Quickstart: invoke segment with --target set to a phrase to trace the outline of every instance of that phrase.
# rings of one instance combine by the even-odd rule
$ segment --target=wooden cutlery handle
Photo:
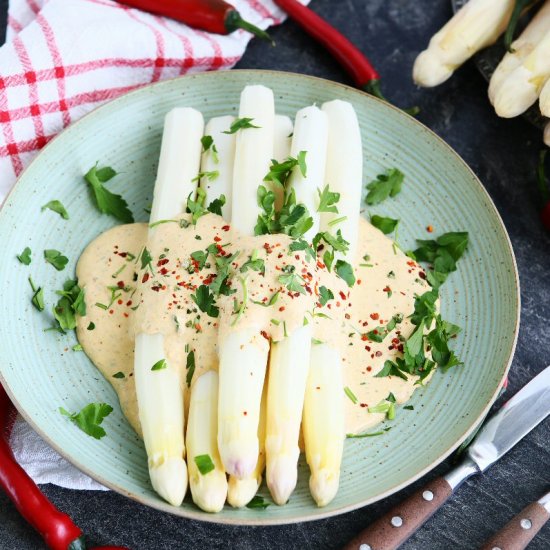
[[[448,499],[452,492],[451,486],[444,478],[436,478],[404,501],[400,503],[354,538],[343,550],[395,550],[426,522],[433,513]]]
[[[482,550],[522,550],[526,548],[529,543],[543,526],[550,518],[550,513],[539,502],[534,502],[525,508],[483,545]]]

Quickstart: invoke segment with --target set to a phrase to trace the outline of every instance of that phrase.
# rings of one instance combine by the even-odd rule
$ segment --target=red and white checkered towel
[[[189,73],[230,68],[240,59],[251,36],[248,32],[238,31],[226,37],[195,30],[174,21],[135,10],[109,0],[10,0],[7,41],[0,49],[0,205],[18,176],[38,151],[63,128],[102,103],[145,84]],[[74,468],[43,442],[21,418],[17,416],[11,428],[10,443],[18,460],[36,482],[81,489],[101,489],[101,486]],[[283,13],[269,0],[231,0],[245,19],[264,29],[283,20]]]

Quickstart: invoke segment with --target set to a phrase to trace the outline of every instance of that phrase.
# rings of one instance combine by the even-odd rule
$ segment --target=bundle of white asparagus
[[[306,458],[311,471],[310,492],[319,506],[327,505],[337,493],[344,442],[343,384],[339,351],[326,344],[312,346],[312,325],[300,327],[278,342],[270,342],[253,328],[238,329],[238,325],[219,342],[219,370],[211,370],[192,381],[185,433],[183,385],[179,371],[167,359],[160,370],[150,368],[161,358],[168,357],[163,334],[137,334],[135,342],[135,377],[139,412],[152,484],[157,493],[174,506],[180,505],[186,493],[188,478],[193,501],[204,511],[218,512],[226,502],[235,507],[247,505],[257,492],[265,467],[267,485],[276,504],[285,504],[297,484],[300,427],[303,431]],[[312,218],[312,226],[303,237],[310,243],[317,232],[330,229],[332,218],[341,216],[340,230],[350,245],[345,257],[352,263],[358,238],[362,169],[362,148],[359,126],[352,105],[338,100],[300,110],[293,125],[289,118],[276,115],[272,90],[261,86],[247,86],[241,94],[238,120],[249,120],[255,126],[227,133],[235,118],[227,116],[210,119],[205,129],[202,114],[191,108],[175,108],[166,117],[149,230],[149,241],[158,229],[154,222],[174,218],[185,212],[188,197],[196,197],[198,184],[210,201],[225,196],[222,216],[243,234],[252,236],[260,211],[257,200],[258,185],[262,184],[273,159],[280,161],[307,152],[307,173],[296,166],[288,180],[298,202],[306,206]],[[332,192],[341,193],[337,213],[318,212],[319,192],[329,181]],[[279,189],[275,205],[279,209],[283,199]],[[204,135],[216,146],[204,147]],[[216,173],[215,183],[207,174]]]
[[[510,51],[504,56],[491,78],[489,88],[489,98],[498,116],[508,118],[522,114],[538,100],[542,115],[550,118],[550,0],[546,0],[521,34],[511,45]],[[442,29],[433,36],[427,49],[419,54],[414,64],[413,73],[414,80],[419,86],[430,87],[440,84],[449,78],[456,69],[478,51],[494,43],[505,30],[510,20],[516,0],[469,0]],[[544,130],[544,142],[550,147],[550,121]]]

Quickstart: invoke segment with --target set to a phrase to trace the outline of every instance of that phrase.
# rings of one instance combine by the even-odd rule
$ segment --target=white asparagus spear
[[[547,81],[542,90],[539,100],[539,105],[541,113],[546,117],[550,117],[550,80]]]
[[[230,505],[237,508],[246,506],[254,497],[262,481],[262,477],[265,466],[266,405],[267,397],[267,384],[264,383],[260,412],[260,416],[258,429],[259,449],[258,461],[254,470],[251,475],[242,479],[238,479],[234,476],[229,476],[228,493],[227,500]]]
[[[235,329],[220,343],[218,429],[218,446],[226,472],[241,479],[251,476],[257,464],[259,451],[258,432],[260,405],[269,351],[268,341],[260,334],[260,327],[253,326],[245,330]],[[232,226],[246,234],[253,235],[259,211],[257,203],[257,189],[268,172],[273,152],[274,128],[274,100],[272,91],[262,86],[246,86],[241,95],[239,118],[252,118],[251,123],[259,127],[237,130],[233,183],[234,187],[231,214]]]
[[[174,506],[179,506],[184,498],[187,486],[187,471],[185,461],[183,397],[181,375],[169,362],[164,369],[152,371],[153,365],[166,357],[163,334],[136,334],[134,371],[140,422],[148,458],[149,472],[152,484],[157,493]],[[195,192],[196,186],[192,181],[199,171],[201,146],[200,142],[204,125],[202,116],[198,111],[188,108],[178,108],[169,112],[165,119],[162,143],[150,222],[173,218],[184,211],[188,195]],[[149,230],[149,241],[154,237],[155,227]]]
[[[288,116],[280,115],[275,115],[274,138],[274,147],[273,158],[278,162],[282,162],[290,156],[291,142],[292,141],[293,125],[292,121]],[[284,198],[284,192],[281,186],[274,185],[270,188],[275,194],[275,208],[278,212],[282,206]]]
[[[415,61],[413,69],[413,79],[419,86],[430,87],[438,85],[445,81],[452,75],[454,71],[479,50],[494,43],[507,26],[514,6],[514,0],[470,0],[431,38],[428,48],[419,54]]]
[[[344,413],[342,371],[340,352],[325,343],[313,345],[311,352],[310,369],[306,387],[303,420],[304,443],[307,462],[310,468],[310,491],[318,506],[325,506],[333,499],[338,489],[344,437]],[[321,231],[341,229],[343,237],[349,242],[349,250],[345,257],[348,262],[353,263],[357,247],[362,185],[362,147],[360,130],[355,112],[351,104],[338,100],[323,104],[322,109],[328,117],[328,142],[325,180],[331,191],[340,193],[340,199],[337,204],[338,213],[321,213]],[[344,216],[345,220],[333,228],[330,222]]]
[[[285,504],[297,484],[297,464],[300,453],[298,443],[307,375],[309,368],[312,333],[311,324],[296,329],[285,339],[271,345],[267,403],[266,442],[266,477],[268,486],[275,502],[280,505]],[[297,168],[293,171],[289,183],[295,191],[297,203],[302,203],[307,207],[314,222],[312,227],[304,237],[310,242],[319,229],[320,217],[317,211],[319,202],[318,190],[322,190],[324,183],[328,133],[328,123],[326,114],[313,105],[299,111],[296,116],[290,156],[296,157],[302,151],[306,151],[306,177]]]
[[[207,174],[201,178],[200,186],[206,191],[208,203],[224,194],[226,201],[222,209],[222,215],[226,220],[230,221],[234,159],[236,138],[235,134],[229,134],[225,133],[236,118],[232,116],[221,116],[210,119],[205,128],[205,136],[210,136],[213,140],[212,145],[202,154],[201,173]]]
[[[532,51],[515,70],[513,70],[496,91],[493,103],[497,115],[506,118],[514,117],[523,113],[536,101],[543,86],[550,77],[550,26],[545,35]]]
[[[187,448],[189,480],[193,501],[203,510],[209,512],[219,512],[223,507],[227,494],[227,478],[219,454],[217,444],[218,373],[214,371],[209,371],[197,378],[191,389],[186,443]],[[210,463],[214,466],[212,470],[202,473],[199,466]]]
[[[510,73],[520,65],[542,39],[547,31],[550,29],[550,0],[547,0],[518,38],[511,44],[512,52],[507,52],[502,59],[496,69],[491,78],[488,93],[492,104],[497,91]]]

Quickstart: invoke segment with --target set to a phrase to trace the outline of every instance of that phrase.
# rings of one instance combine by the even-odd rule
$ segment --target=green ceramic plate
[[[425,127],[396,108],[349,87],[301,75],[259,71],[234,71],[193,75],[148,86],[104,105],[67,129],[43,150],[21,177],[0,212],[3,263],[0,269],[2,312],[0,319],[0,377],[20,412],[55,449],[83,471],[110,488],[153,507],[187,517],[218,522],[266,525],[317,519],[348,511],[385,497],[412,482],[440,462],[464,440],[488,410],[497,395],[513,355],[519,320],[518,277],[510,241],[493,203],[474,174],[451,148]],[[126,197],[138,221],[148,220],[144,208],[150,205],[165,112],[176,106],[192,106],[202,111],[206,118],[236,112],[241,88],[250,83],[261,83],[274,89],[278,112],[292,116],[303,106],[338,98],[353,102],[362,128],[366,181],[388,167],[398,167],[407,175],[402,193],[376,210],[401,220],[399,240],[405,249],[414,246],[414,238],[428,238],[425,227],[433,224],[436,234],[453,230],[469,230],[472,243],[457,272],[450,277],[443,290],[442,309],[445,317],[464,328],[455,345],[465,365],[445,374],[437,373],[427,388],[418,391],[413,398],[414,411],[399,410],[394,428],[384,436],[346,442],[340,490],[333,502],[325,508],[316,508],[308,492],[306,463],[300,462],[299,485],[286,506],[256,510],[227,508],[217,516],[203,513],[187,498],[183,506],[175,509],[159,499],[149,484],[144,448],[121,414],[115,393],[83,353],[70,351],[76,337],[43,331],[50,323],[54,292],[73,271],[80,253],[90,241],[113,224],[112,218],[100,215],[93,206],[82,176],[96,161],[114,166],[121,174],[110,187]],[[104,423],[108,436],[96,442],[59,415],[58,406],[77,411],[91,401],[106,401],[116,408]],[[43,262],[43,249],[57,248],[70,258],[70,263],[62,274]],[[40,314],[31,305],[28,275],[45,288],[46,311]],[[67,222],[49,210],[41,213],[40,207],[52,199],[61,199],[71,216]],[[28,245],[33,251],[33,263],[27,268],[14,258]]]

